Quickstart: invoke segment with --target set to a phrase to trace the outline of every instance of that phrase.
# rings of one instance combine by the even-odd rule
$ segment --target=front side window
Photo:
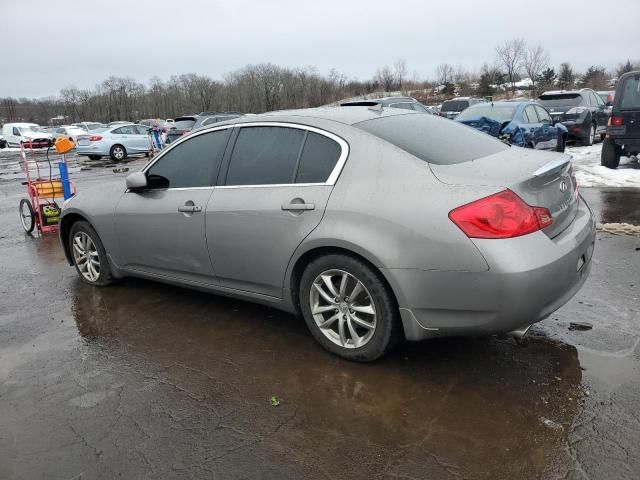
[[[547,123],[552,124],[553,122],[550,116],[545,109],[539,106],[535,106],[536,111],[538,115],[539,120],[543,123]]]
[[[150,187],[173,188],[183,188],[204,187],[213,185],[221,163],[230,133],[231,129],[224,129],[195,136],[183,142],[169,150],[146,172]]]
[[[289,184],[294,182],[297,161],[305,134],[304,130],[282,127],[260,126],[258,127],[244,127],[240,129],[231,158],[226,178],[226,185],[254,185]]]

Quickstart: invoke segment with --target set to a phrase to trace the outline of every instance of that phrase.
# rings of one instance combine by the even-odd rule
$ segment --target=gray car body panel
[[[299,259],[316,249],[337,248],[355,253],[377,267],[390,285],[398,302],[406,337],[413,341],[440,335],[461,335],[507,331],[541,320],[575,294],[588,274],[595,230],[592,214],[582,200],[576,202],[575,216],[555,238],[541,232],[505,240],[470,240],[447,216],[451,209],[503,190],[508,183],[521,181],[557,155],[535,151],[536,156],[509,167],[494,161],[486,164],[487,179],[476,173],[460,185],[461,174],[475,162],[444,166],[432,165],[379,138],[351,125],[380,116],[420,114],[392,108],[382,112],[356,107],[280,112],[257,116],[246,116],[225,123],[231,128],[258,122],[288,123],[316,128],[332,133],[346,142],[350,152],[335,184],[310,187],[297,185],[238,188],[219,186],[201,189],[207,210],[200,215],[207,240],[193,248],[193,238],[185,238],[183,214],[167,210],[164,214],[176,217],[161,231],[153,227],[151,219],[130,238],[127,225],[137,219],[134,205],[117,229],[114,213],[126,195],[124,183],[81,193],[63,208],[61,235],[70,214],[82,215],[95,227],[108,253],[115,274],[138,276],[268,304],[293,313],[298,310],[293,271]],[[277,206],[298,197],[313,198],[317,208],[302,222],[290,212],[278,211]],[[149,236],[165,235],[162,241],[168,253],[173,249],[176,255],[163,266],[160,252],[143,252],[145,232]],[[135,261],[122,262],[144,253],[160,266],[157,270],[137,268]],[[196,272],[178,272],[183,248],[191,249],[184,268],[204,268]],[[527,151],[511,148],[504,154],[514,163]],[[209,250],[210,265],[204,260],[202,247]],[[502,167],[505,171],[501,182],[486,180],[500,176]],[[187,198],[183,195],[173,201],[176,205]],[[172,146],[177,149],[184,138]],[[583,260],[580,271],[575,266]]]

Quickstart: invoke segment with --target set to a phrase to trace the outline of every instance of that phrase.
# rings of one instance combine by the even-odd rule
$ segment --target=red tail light
[[[623,118],[618,116],[615,116],[610,118],[610,125],[617,126],[622,126],[623,124]]]
[[[552,224],[553,220],[550,211],[546,208],[529,206],[511,190],[506,190],[454,209],[449,214],[449,218],[470,238],[496,239],[517,237],[538,231]]]
[[[92,135],[87,139],[90,141],[98,141],[102,140],[103,137],[98,135]]]

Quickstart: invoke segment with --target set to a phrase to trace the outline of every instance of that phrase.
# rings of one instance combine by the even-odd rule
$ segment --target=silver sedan
[[[350,360],[369,361],[378,358],[403,339],[414,341],[449,335],[482,335],[504,332],[522,336],[531,324],[544,319],[565,303],[580,289],[589,273],[595,236],[594,217],[578,192],[568,155],[515,148],[466,126],[434,116],[394,109],[351,107],[293,111],[239,118],[183,137],[126,180],[79,193],[63,206],[59,232],[69,263],[75,266],[83,282],[100,286],[131,275],[258,302],[301,315],[315,338],[325,349]]]
[[[108,156],[115,161],[122,161],[130,155],[135,154],[148,153],[151,148],[149,136],[149,128],[145,126],[133,124],[121,125],[119,124],[111,127],[99,128],[77,136],[76,154],[85,155],[94,160],[98,160],[104,156]]]

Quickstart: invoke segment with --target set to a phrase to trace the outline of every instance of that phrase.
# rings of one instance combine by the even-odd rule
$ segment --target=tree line
[[[0,99],[0,122],[25,121],[48,125],[53,117],[61,117],[63,122],[92,121],[137,120],[147,118],[167,118],[206,111],[232,111],[258,113],[276,110],[322,106],[346,98],[359,97],[377,92],[410,94],[426,103],[437,103],[456,95],[470,95],[489,96],[515,94],[517,82],[525,77],[531,80],[525,88],[533,97],[545,89],[583,87],[607,90],[610,78],[640,67],[628,60],[611,73],[596,65],[590,67],[583,73],[576,72],[568,62],[560,64],[558,71],[549,64],[549,54],[539,45],[527,45],[522,39],[515,39],[496,46],[494,63],[485,62],[478,71],[468,71],[461,65],[441,64],[436,69],[433,80],[420,79],[415,71],[410,76],[406,61],[399,59],[393,65],[380,67],[371,79],[365,81],[350,79],[333,69],[325,76],[313,68],[289,68],[267,63],[247,66],[217,79],[193,73],[172,76],[166,80],[154,76],[146,84],[129,77],[110,77],[91,89],[80,89],[74,86],[63,88],[58,96],[34,99],[5,97]]]

